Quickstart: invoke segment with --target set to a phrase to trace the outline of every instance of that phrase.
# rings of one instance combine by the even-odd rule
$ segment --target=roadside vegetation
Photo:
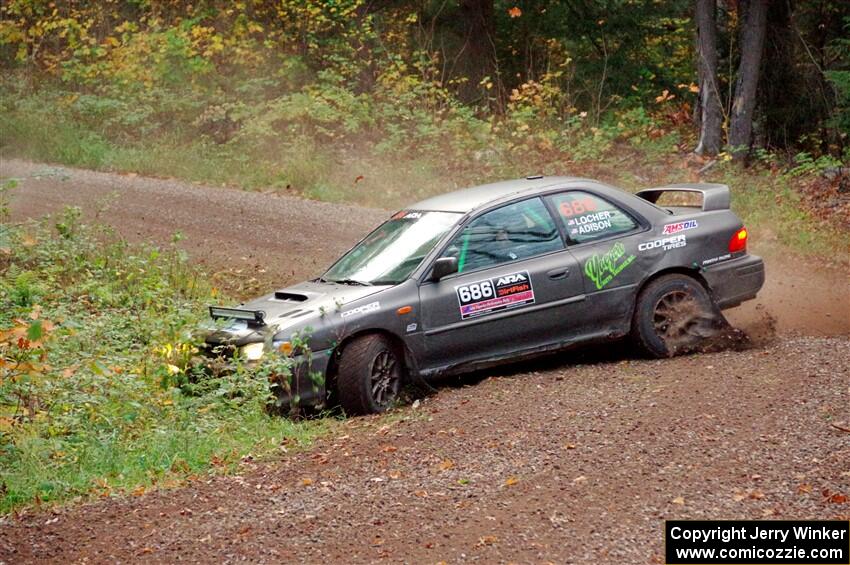
[[[132,493],[138,495],[153,486],[178,484],[188,477],[236,469],[243,457],[267,455],[304,444],[331,427],[333,420],[295,421],[269,414],[269,372],[238,370],[234,373],[202,379],[191,372],[195,330],[205,316],[205,306],[211,301],[225,301],[178,249],[128,245],[106,229],[80,224],[78,209],[69,209],[61,216],[38,224],[0,225],[0,393],[0,515],[24,506],[85,497]],[[275,370],[286,371],[287,367],[278,361]]]

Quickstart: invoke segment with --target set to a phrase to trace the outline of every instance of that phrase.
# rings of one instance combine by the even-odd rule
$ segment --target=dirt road
[[[107,500],[50,513],[38,513],[0,522],[0,562],[124,561],[259,562],[383,562],[663,563],[663,520],[675,518],[850,518],[850,505],[833,493],[850,494],[850,434],[838,428],[850,426],[850,304],[846,274],[770,255],[768,285],[758,302],[729,317],[752,328],[769,312],[778,319],[779,335],[758,348],[656,361],[635,360],[618,351],[573,353],[486,373],[457,386],[448,386],[393,418],[359,418],[345,422],[343,432],[304,451],[261,464],[246,463],[240,475],[200,481],[185,488],[123,500]],[[262,194],[189,186],[180,183],[70,170],[68,181],[56,175],[22,181],[12,205],[15,218],[38,216],[72,203],[88,206],[116,188],[121,195],[101,217],[130,238],[166,242],[175,229],[184,232],[191,254],[218,269],[238,258],[246,269],[269,264],[269,274],[286,279],[310,275],[387,213]],[[45,167],[13,160],[2,164],[1,176],[28,176]]]

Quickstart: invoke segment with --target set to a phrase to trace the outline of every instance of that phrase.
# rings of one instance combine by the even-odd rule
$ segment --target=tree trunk
[[[766,18],[769,0],[744,0],[739,3],[742,21],[742,29],[740,43],[741,58],[738,70],[732,107],[728,141],[732,149],[733,157],[737,160],[743,160],[748,154],[752,136],[753,115],[756,103],[757,86],[759,81],[760,69],[766,29]]]
[[[485,77],[489,77],[498,89],[501,84],[496,75],[497,67],[495,39],[494,0],[460,0],[460,12],[464,29],[464,58],[466,62],[466,75],[469,81],[460,94],[465,101],[472,102],[481,98],[488,91],[479,84]]]
[[[696,0],[697,47],[700,119],[700,132],[699,141],[694,153],[701,155],[716,155],[721,150],[722,136],[722,112],[717,73],[718,56],[717,52],[716,7],[716,0]]]

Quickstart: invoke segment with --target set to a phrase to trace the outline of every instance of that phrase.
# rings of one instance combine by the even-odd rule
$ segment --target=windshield
[[[463,214],[442,212],[402,211],[380,226],[339,260],[320,278],[325,281],[355,284],[397,284],[408,278],[426,256],[446,233],[456,224]]]

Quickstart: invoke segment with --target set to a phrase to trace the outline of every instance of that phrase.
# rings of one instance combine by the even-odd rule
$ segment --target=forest
[[[700,164],[731,161],[798,173],[836,169],[847,161],[850,126],[850,5],[840,0],[670,0],[542,0],[533,2],[354,0],[195,2],[140,0],[120,2],[9,0],[0,9],[0,64],[2,68],[2,151],[72,165],[173,176],[245,187],[289,189],[318,199],[401,202],[409,196],[483,179],[539,172],[585,171],[633,186],[657,173],[637,165],[664,162],[672,155],[700,157]],[[631,178],[616,161],[626,158],[636,164]]]

